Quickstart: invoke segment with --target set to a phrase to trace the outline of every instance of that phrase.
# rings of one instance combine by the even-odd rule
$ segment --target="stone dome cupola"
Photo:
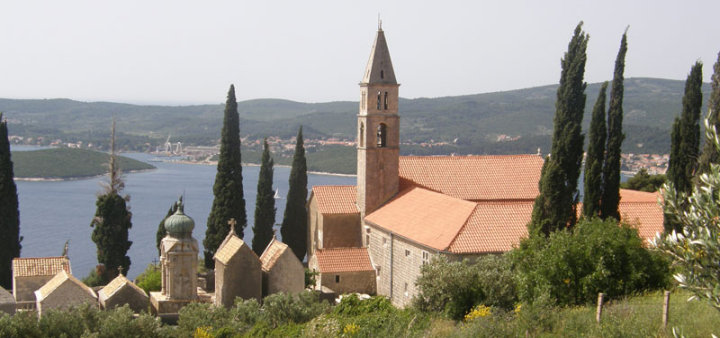
[[[176,212],[165,220],[164,226],[168,234],[173,237],[180,238],[191,237],[193,229],[195,224],[193,219],[188,216],[184,214],[184,205],[181,196],[176,203],[177,208]]]

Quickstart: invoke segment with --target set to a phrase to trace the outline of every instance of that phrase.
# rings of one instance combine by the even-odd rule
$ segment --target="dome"
[[[193,230],[195,225],[193,219],[188,216],[184,214],[184,206],[181,198],[177,203],[177,209],[175,213],[165,219],[164,227],[170,236],[177,237],[187,237],[191,236]]]

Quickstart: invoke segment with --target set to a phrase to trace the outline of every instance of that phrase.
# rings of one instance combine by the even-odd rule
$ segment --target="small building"
[[[177,318],[179,310],[186,305],[198,299],[197,288],[198,242],[191,236],[194,228],[194,221],[188,216],[184,214],[184,206],[181,197],[177,203],[177,209],[175,213],[166,219],[164,224],[167,234],[161,241],[160,265],[162,270],[161,279],[162,288],[160,292],[150,292],[150,299],[153,312],[162,318],[173,320]]]
[[[308,265],[310,269],[319,273],[316,279],[316,288],[321,289],[324,287],[333,290],[336,294],[353,293],[363,293],[372,295],[376,293],[376,272],[372,265],[367,248],[337,248],[333,249],[317,249]]]
[[[0,287],[0,316],[3,312],[12,315],[16,312],[16,303],[14,298],[11,293],[4,289],[5,288]]]
[[[60,272],[64,271],[70,274],[72,273],[69,259],[64,255],[59,257],[14,258],[12,262],[13,284],[13,288],[12,292],[18,309],[34,309],[36,304],[36,300],[34,292],[39,289]]]
[[[103,309],[110,309],[127,304],[134,312],[138,313],[148,309],[149,302],[149,298],[146,292],[131,281],[127,279],[124,275],[120,274],[98,292],[98,300]]]
[[[97,295],[92,289],[66,271],[61,271],[39,289],[35,292],[36,304],[36,308],[39,315],[50,309],[66,309],[75,306],[87,303],[97,305]]]
[[[263,296],[280,292],[289,293],[297,293],[302,292],[305,288],[305,282],[304,278],[305,270],[302,264],[292,250],[287,245],[274,237],[265,249],[260,258],[262,266],[262,284]]]
[[[236,296],[245,299],[254,298],[261,302],[262,292],[262,267],[259,259],[250,247],[241,239],[235,235],[234,222],[232,219],[230,231],[219,247],[214,257],[215,261],[215,306],[233,307]]]

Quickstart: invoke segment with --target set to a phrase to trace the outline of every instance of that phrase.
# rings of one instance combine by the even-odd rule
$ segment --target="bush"
[[[481,304],[508,309],[512,308],[516,300],[515,285],[509,262],[504,256],[496,256],[491,255],[478,258],[475,262],[468,260],[449,262],[446,258],[442,257],[422,267],[421,276],[415,281],[420,291],[413,301],[414,306],[423,311],[432,311],[441,312],[453,319],[460,320],[476,305]]]
[[[83,283],[87,285],[87,286],[94,287],[103,285],[103,283],[102,279],[97,273],[97,269],[93,268],[86,277],[82,279]]]
[[[146,268],[136,279],[136,285],[142,289],[149,294],[152,291],[160,291],[162,286],[161,283],[161,270],[158,265],[153,264],[149,264]]]
[[[296,295],[281,293],[272,294],[264,298],[262,309],[263,318],[274,328],[287,323],[304,323],[323,313],[330,311],[330,303],[320,301],[318,292],[304,291]]]
[[[515,266],[519,297],[529,302],[545,294],[558,305],[574,305],[594,302],[599,292],[605,293],[608,298],[615,298],[644,290],[660,288],[667,285],[669,272],[668,264],[657,252],[651,252],[643,247],[643,240],[639,237],[636,229],[624,223],[618,226],[616,220],[610,219],[605,221],[595,219],[580,221],[572,231],[562,230],[552,233],[549,237],[537,236],[522,241],[520,247],[512,251],[510,255]]]
[[[383,296],[375,296],[365,300],[360,300],[355,293],[344,296],[339,304],[335,306],[332,313],[335,315],[344,316],[356,316],[364,314],[377,313],[386,313],[395,311],[395,308],[387,298]]]

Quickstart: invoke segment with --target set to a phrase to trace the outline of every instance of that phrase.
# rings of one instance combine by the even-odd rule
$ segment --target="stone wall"
[[[147,295],[141,293],[129,286],[123,287],[108,299],[100,299],[100,302],[104,309],[110,309],[128,304],[130,309],[137,313],[148,310],[149,300]]]
[[[327,249],[332,248],[355,247],[361,247],[362,245],[359,214],[332,214],[328,215],[323,215],[321,224],[323,244],[318,248],[323,248]]]
[[[28,276],[26,277],[15,277],[13,287],[13,295],[17,302],[23,302],[28,301],[35,302],[36,300],[34,292],[39,289],[51,279],[55,276]]]
[[[91,295],[88,291],[77,285],[69,281],[67,281],[54,290],[41,301],[37,301],[37,310],[39,315],[50,309],[65,309],[85,303],[89,303],[98,306],[97,299]]]
[[[244,299],[254,298],[261,302],[262,292],[262,273],[260,261],[257,257],[249,253],[238,253],[230,260],[228,266],[216,260],[215,277],[215,287],[216,297],[215,304],[227,307],[233,306],[236,297],[240,297]],[[246,245],[241,250],[250,250]]]
[[[317,285],[331,289],[338,295],[348,293],[364,293],[372,295],[376,294],[376,288],[375,271],[360,271],[358,272],[347,272],[325,273],[317,276]]]
[[[280,292],[289,293],[297,293],[302,292],[305,288],[304,267],[296,257],[289,247],[278,259],[273,267],[267,272],[263,272],[263,294],[267,295]]]
[[[439,253],[434,250],[420,245],[373,226],[368,226],[370,239],[369,250],[372,261],[378,271],[377,282],[378,294],[388,296],[394,305],[402,307],[409,305],[412,299],[417,293],[415,282],[420,275],[422,265],[431,261]]]

